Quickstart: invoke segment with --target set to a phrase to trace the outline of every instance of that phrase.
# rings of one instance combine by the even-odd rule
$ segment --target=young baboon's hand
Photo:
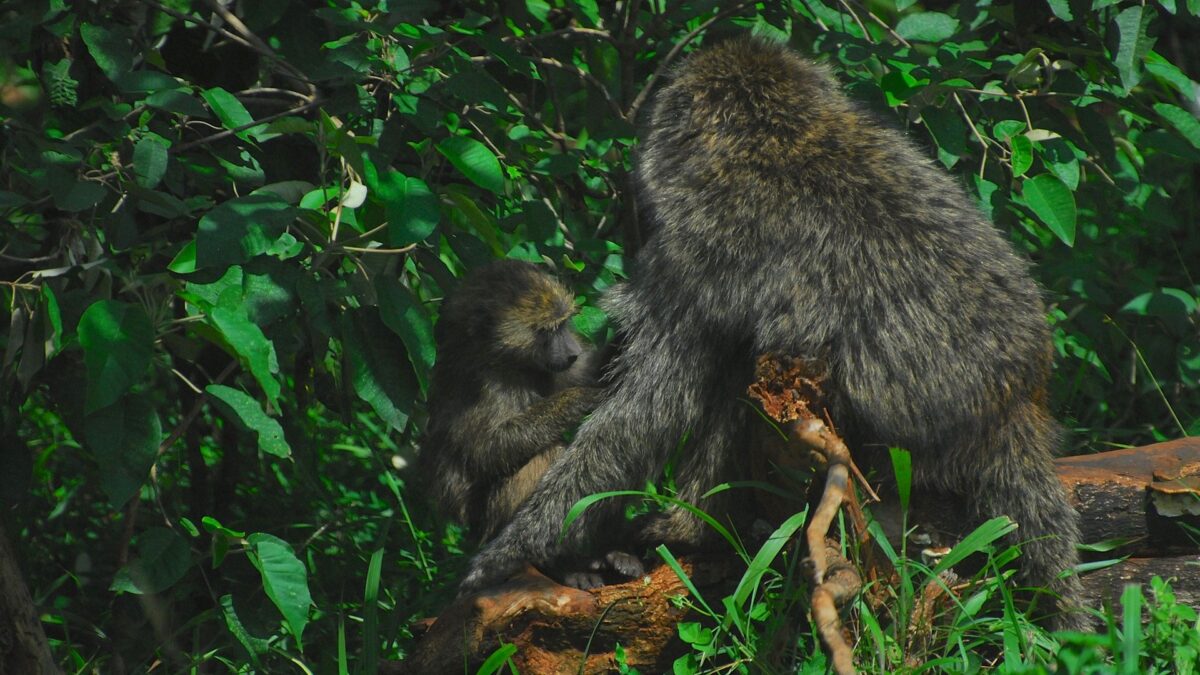
[[[565,389],[558,395],[569,402],[569,407],[571,411],[571,416],[580,416],[589,413],[597,407],[605,396],[604,388],[579,386]]]

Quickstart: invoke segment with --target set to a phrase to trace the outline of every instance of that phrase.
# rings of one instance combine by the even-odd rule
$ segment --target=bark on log
[[[1096,542],[1120,538],[1134,541],[1103,556],[1125,555],[1152,557],[1197,551],[1197,542],[1187,536],[1181,524],[1200,526],[1200,509],[1194,509],[1192,513],[1173,516],[1165,514],[1200,506],[1200,494],[1189,490],[1187,477],[1200,476],[1200,438],[1185,438],[1174,441],[1095,454],[1061,458],[1056,461],[1058,473],[1079,513],[1083,542]]]
[[[606,673],[616,671],[615,646],[619,643],[625,651],[627,664],[647,672],[669,672],[674,659],[686,648],[677,636],[676,624],[687,616],[687,611],[673,603],[671,598],[689,595],[680,579],[665,565],[652,570],[643,578],[586,591],[561,586],[531,567],[507,583],[476,596],[460,599],[439,616],[424,636],[412,656],[404,662],[384,664],[379,672],[405,675],[455,673],[471,672],[505,642],[520,647],[512,659],[520,673]],[[703,595],[730,592],[724,581],[731,568],[720,559],[680,560],[683,567]]]

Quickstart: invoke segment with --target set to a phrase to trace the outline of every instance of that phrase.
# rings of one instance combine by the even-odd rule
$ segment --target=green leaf
[[[1194,147],[1200,148],[1200,124],[1195,115],[1177,106],[1166,103],[1158,103],[1153,106],[1155,111],[1166,120]]]
[[[100,183],[85,179],[73,180],[69,179],[61,183],[51,178],[52,182],[50,188],[56,206],[64,211],[77,212],[92,208],[98,204],[107,194],[106,188]]]
[[[1152,8],[1138,4],[1122,10],[1115,19],[1119,40],[1114,61],[1126,93],[1139,83],[1142,76],[1143,61],[1153,45],[1154,40],[1147,35],[1147,30],[1156,13]]]
[[[133,162],[135,177],[139,186],[146,188],[153,188],[160,182],[166,171],[168,160],[167,144],[164,139],[152,134],[148,134],[135,145],[133,156]]]
[[[191,552],[187,541],[170,529],[163,527],[151,527],[137,536],[137,558],[117,572],[109,590],[138,594],[159,593],[170,588],[184,576],[192,565]]]
[[[1069,0],[1047,0],[1053,14],[1064,21],[1073,21],[1074,18],[1070,8]]]
[[[196,240],[195,266],[199,269],[210,267],[222,267],[245,262],[252,257],[266,253],[294,219],[296,211],[283,198],[271,193],[256,193],[224,202],[212,209],[200,219]]]
[[[422,392],[426,392],[436,354],[433,325],[426,309],[413,294],[396,279],[388,275],[380,275],[376,277],[375,289],[379,304],[380,315],[385,325],[402,338]]]
[[[367,185],[373,197],[382,202],[386,208],[388,223],[387,236],[388,244],[395,247],[402,247],[423,240],[433,232],[440,218],[439,201],[425,182],[417,178],[409,177],[400,172],[389,170],[380,175],[372,162],[365,163]]]
[[[161,423],[154,407],[145,395],[131,395],[110,406],[91,413],[83,420],[84,440],[87,448],[93,453],[99,467],[99,483],[113,506],[119,508],[138,493],[155,461],[157,449],[163,438]]]
[[[417,389],[411,367],[399,358],[392,340],[387,339],[391,332],[370,308],[344,312],[340,315],[346,372],[357,395],[370,405],[382,420],[397,430],[403,430],[410,416]]]
[[[1060,138],[1056,138],[1040,143],[1038,147],[1045,165],[1053,173],[1070,189],[1074,191],[1078,188],[1080,177],[1080,165],[1072,144]]]
[[[1154,291],[1142,293],[1135,297],[1124,305],[1119,311],[1145,316],[1152,316],[1185,320],[1197,310],[1198,304],[1197,299],[1184,290],[1176,288],[1161,288]]]
[[[222,305],[214,308],[209,316],[210,324],[220,332],[230,347],[234,349],[243,365],[247,366],[253,376],[265,393],[271,406],[276,408],[281,389],[280,382],[272,375],[279,370],[274,344],[268,340],[259,327],[248,319],[245,306],[238,302],[231,306]]]
[[[266,415],[256,399],[238,389],[213,383],[205,388],[206,392],[225,405],[220,407],[235,421],[245,429],[256,432],[259,450],[278,457],[290,457],[291,451],[286,440],[281,426],[276,420]]]
[[[509,643],[503,643],[494,651],[485,660],[476,671],[476,675],[492,675],[500,671],[503,666],[511,661],[511,657],[516,654],[518,650],[516,645]]]
[[[303,631],[308,621],[308,612],[312,602],[307,581],[307,571],[304,565],[296,556],[288,543],[272,535],[264,533],[253,533],[248,538],[250,559],[261,575],[266,594],[280,611],[296,640],[300,644]]]
[[[189,116],[203,119],[211,117],[208,111],[196,97],[185,91],[172,89],[156,91],[148,96],[145,100],[145,104],[149,107],[158,109],[166,112]]]
[[[1073,193],[1055,176],[1048,174],[1042,174],[1022,182],[1022,195],[1026,203],[1043,223],[1062,241],[1069,246],[1073,246],[1076,226],[1076,206]]]
[[[45,331],[46,331],[45,356],[47,361],[60,351],[63,336],[62,314],[59,303],[56,295],[50,284],[41,284],[41,291],[43,302],[43,316],[46,322]]]
[[[91,304],[80,318],[77,330],[84,357],[87,376],[86,385],[87,393],[85,414],[112,404],[142,378],[151,360],[154,336],[150,320],[142,307],[113,300],[105,300]]]
[[[1017,120],[1003,120],[993,125],[993,134],[997,140],[1007,141],[1022,131],[1026,128],[1025,122]]]
[[[109,79],[113,79],[127,72],[132,68],[133,60],[133,53],[128,36],[123,33],[92,24],[82,24],[80,28],[80,34],[90,53],[97,64]]]
[[[249,128],[243,128],[253,123],[254,120],[242,103],[231,93],[220,87],[215,87],[201,92],[201,96],[207,103],[227,130],[242,129],[234,134],[245,141],[256,137],[258,132],[262,130],[265,125]]]
[[[939,560],[933,571],[934,576],[950,568],[969,556],[985,550],[987,546],[1016,530],[1018,525],[1006,516],[1001,516],[990,519],[981,524],[954,546],[948,554]]]
[[[966,137],[967,131],[966,125],[959,115],[957,110],[950,107],[940,108],[929,106],[921,110],[921,117],[938,146],[939,150],[939,158],[947,168],[952,167],[967,151]]]
[[[1015,135],[1009,138],[1009,143],[1012,150],[1011,161],[1013,174],[1014,178],[1019,177],[1025,173],[1032,165],[1033,159],[1033,145],[1029,138],[1023,135]]]
[[[152,70],[138,70],[124,73],[115,78],[115,82],[123,92],[131,94],[143,94],[161,90],[178,90],[181,86],[181,82],[164,73]]]
[[[190,274],[196,270],[196,245],[195,241],[188,241],[180,250],[173,259],[166,267],[171,271],[180,274]]]
[[[500,164],[495,155],[482,143],[473,139],[464,137],[449,137],[437,145],[437,150],[449,160],[461,173],[478,186],[498,194],[503,192],[504,182]]]
[[[949,15],[938,12],[916,12],[907,15],[900,19],[895,28],[897,34],[906,39],[915,41],[938,42],[946,40],[955,34],[959,26],[959,21]]]
[[[1166,82],[1187,100],[1195,99],[1197,86],[1195,82],[1176,66],[1154,51],[1149,51],[1145,60],[1146,71]]]

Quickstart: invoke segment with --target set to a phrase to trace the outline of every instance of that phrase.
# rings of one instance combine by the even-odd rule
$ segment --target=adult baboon
[[[639,486],[658,475],[680,438],[689,438],[674,476],[683,497],[694,501],[716,484],[736,478],[748,421],[741,398],[752,376],[754,356],[767,352],[820,357],[828,364],[832,415],[855,451],[900,446],[911,451],[917,488],[961,494],[980,516],[1008,515],[1020,525],[1023,581],[1055,590],[1062,610],[1076,606],[1081,588],[1075,576],[1058,577],[1076,561],[1077,523],[1050,462],[1060,436],[1045,403],[1051,349],[1041,296],[1025,263],[954,180],[935,167],[909,140],[848,100],[828,72],[784,47],[743,38],[689,56],[657,96],[639,152],[638,174],[654,229],[627,284],[611,293],[606,305],[625,338],[611,390],[509,525],[476,556],[462,587],[468,591],[502,579],[525,561],[546,562],[592,537],[602,514],[588,513],[559,538],[563,517],[573,503],[591,493]],[[705,535],[702,524],[682,512],[659,535],[678,542],[699,542]],[[1083,617],[1065,612],[1055,626],[1081,627]],[[727,492],[699,504],[720,511]]]

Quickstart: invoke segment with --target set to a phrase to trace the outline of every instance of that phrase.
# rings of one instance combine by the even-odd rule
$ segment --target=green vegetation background
[[[768,2],[544,0],[443,3],[414,0],[252,0],[228,5],[204,0],[13,0],[0,6],[0,281],[4,301],[0,467],[3,514],[58,658],[68,672],[142,672],[161,659],[171,673],[218,661],[232,670],[363,669],[379,657],[401,658],[412,642],[408,624],[446,602],[463,559],[460,531],[434,521],[413,488],[422,481],[409,470],[420,437],[439,299],[467,271],[499,256],[550,262],[582,298],[578,326],[595,339],[608,330],[594,300],[619,278],[640,235],[629,177],[638,115],[665,66],[702,43],[747,31],[784,41],[834,67],[850,95],[907,133],[963,184],[1033,263],[1047,294],[1058,356],[1052,403],[1071,431],[1066,453],[1082,453],[1200,433],[1200,230],[1197,225],[1200,172],[1200,2],[819,0]],[[797,664],[813,651],[810,636],[799,640]]]

